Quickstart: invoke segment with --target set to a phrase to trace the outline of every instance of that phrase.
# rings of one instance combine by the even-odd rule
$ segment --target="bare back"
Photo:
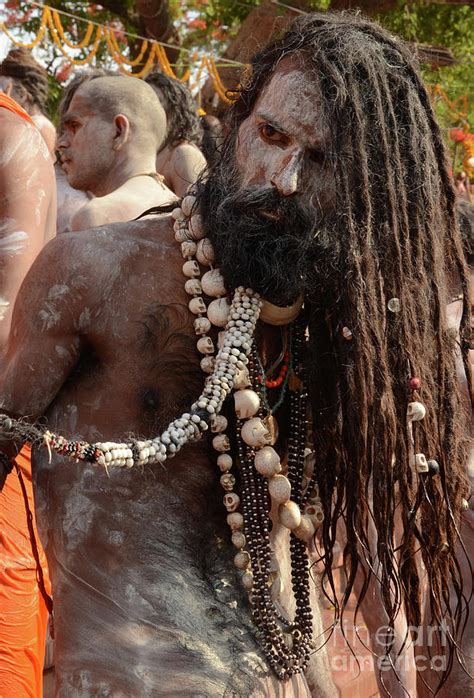
[[[45,243],[55,235],[56,211],[56,190],[52,161],[42,137],[36,127],[4,108],[0,108],[0,346],[4,344],[8,335],[13,304],[20,285],[33,261]]]
[[[53,457],[51,464],[44,449],[34,459],[38,523],[50,566],[56,603],[61,610],[56,619],[56,664],[60,696],[86,696],[99,685],[115,696],[223,695],[229,688],[238,696],[280,694],[280,686],[269,675],[254,642],[247,609],[232,567],[218,478],[205,442],[187,449],[163,468],[105,471]],[[46,415],[51,429],[91,440],[116,439],[129,432],[145,436],[159,433],[170,420],[188,409],[204,385],[182,278],[180,248],[174,241],[169,219],[157,218],[59,237],[44,250],[24,285],[15,312],[13,333],[22,340],[11,340],[3,377],[2,408],[21,414]],[[26,396],[23,366],[35,365],[35,380]],[[301,678],[294,680],[295,689],[307,693]]]

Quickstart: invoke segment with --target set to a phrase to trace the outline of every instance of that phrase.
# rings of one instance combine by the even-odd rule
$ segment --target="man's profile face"
[[[57,147],[61,154],[61,163],[70,185],[74,188],[95,193],[96,184],[101,183],[105,174],[109,171],[114,159],[113,141],[114,129],[114,124],[104,119],[83,93],[83,88],[79,88],[73,97],[61,124],[58,138]]]
[[[240,176],[242,188],[261,187],[277,190],[281,197],[297,196],[303,197],[307,205],[325,207],[333,195],[333,180],[329,155],[330,131],[324,121],[320,90],[316,76],[295,57],[287,57],[280,62],[273,76],[265,86],[257,100],[251,113],[241,124],[238,133],[235,150],[237,169]]]

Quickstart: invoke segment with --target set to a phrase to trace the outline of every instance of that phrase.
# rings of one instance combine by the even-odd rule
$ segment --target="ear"
[[[130,135],[130,123],[128,118],[124,114],[120,114],[115,117],[114,121],[115,131],[113,143],[113,149],[117,151],[121,149],[129,139]]]

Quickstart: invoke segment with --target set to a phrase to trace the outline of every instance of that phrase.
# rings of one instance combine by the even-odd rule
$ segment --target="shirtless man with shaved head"
[[[122,76],[99,76],[86,81],[75,92],[62,119],[61,130],[57,145],[61,155],[62,166],[71,187],[92,193],[94,198],[80,209],[72,219],[71,230],[80,230],[112,222],[131,220],[150,207],[168,203],[175,198],[155,170],[156,152],[166,135],[166,115],[152,88],[142,81]]]
[[[335,608],[335,622],[354,590],[362,602],[366,591],[376,588],[375,619],[386,634],[374,643],[381,692],[399,697],[418,692],[411,628],[428,622],[436,635],[443,622],[451,623],[443,651],[453,661],[463,612],[461,595],[446,609],[449,590],[460,582],[456,557],[460,521],[469,499],[461,400],[455,379],[455,345],[444,324],[449,279],[456,277],[467,295],[466,273],[454,211],[455,200],[439,128],[408,48],[378,26],[357,17],[327,13],[302,16],[282,38],[256,56],[229,114],[227,136],[208,177],[171,212],[58,238],[43,251],[29,275],[16,305],[13,330],[0,382],[1,430],[5,454],[26,438],[35,443],[35,477],[38,517],[52,575],[55,602],[57,696],[334,696],[310,564],[320,556],[325,591]],[[335,599],[332,569],[338,523],[345,531],[344,565],[347,581],[343,598]],[[467,299],[459,328],[461,346],[467,348]]]

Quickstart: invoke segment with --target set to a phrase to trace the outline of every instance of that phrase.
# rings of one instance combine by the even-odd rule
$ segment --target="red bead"
[[[411,390],[418,390],[421,386],[421,379],[417,377],[412,377],[409,382],[409,386]]]

